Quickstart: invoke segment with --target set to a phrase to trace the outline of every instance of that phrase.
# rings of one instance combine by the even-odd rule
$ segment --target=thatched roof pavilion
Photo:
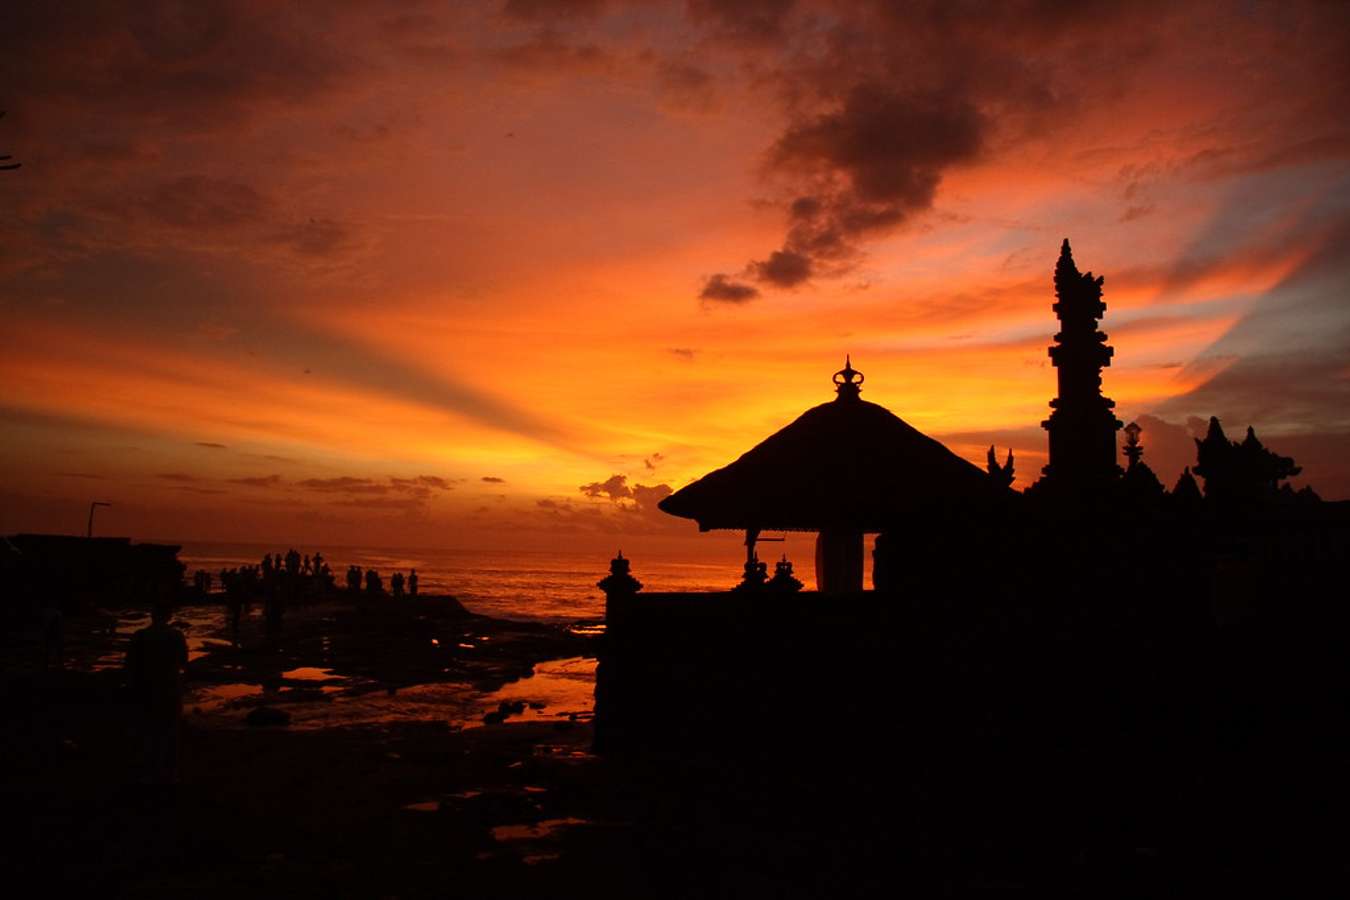
[[[906,518],[953,505],[967,506],[987,502],[1008,490],[984,472],[882,407],[858,397],[864,377],[847,363],[834,377],[837,398],[811,409],[725,467],[712,472],[665,498],[658,506],[667,513],[696,520],[701,530],[726,529],[746,530],[749,554],[760,530],[820,531],[817,548],[817,582],[822,590],[862,589],[862,533],[884,531]]]

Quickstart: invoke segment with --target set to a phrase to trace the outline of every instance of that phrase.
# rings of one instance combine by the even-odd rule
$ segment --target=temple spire
[[[865,378],[862,373],[852,368],[851,363],[851,355],[846,354],[846,364],[844,368],[834,373],[833,380],[838,395],[837,399],[853,399],[858,397]]]
[[[1101,394],[1102,368],[1109,366],[1114,350],[1106,344],[1107,336],[1096,327],[1107,309],[1101,298],[1104,278],[1078,271],[1068,238],[1064,239],[1054,273],[1056,302],[1052,305],[1061,325],[1048,352],[1057,370],[1058,396],[1050,402],[1053,412],[1042,424],[1049,433],[1049,464],[1043,469],[1047,481],[1078,490],[1087,489],[1119,476],[1115,433],[1123,424],[1113,415],[1114,402]]]

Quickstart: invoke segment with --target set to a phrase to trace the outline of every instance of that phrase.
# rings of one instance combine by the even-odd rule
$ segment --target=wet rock
[[[248,713],[245,720],[248,725],[258,727],[268,727],[275,726],[284,727],[289,725],[291,721],[291,715],[286,711],[270,706],[259,706]]]

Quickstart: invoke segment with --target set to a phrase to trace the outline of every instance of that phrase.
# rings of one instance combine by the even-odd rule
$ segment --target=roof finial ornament
[[[834,374],[833,379],[839,399],[850,399],[857,398],[865,379],[862,373],[852,368],[850,355],[846,354],[846,366]]]

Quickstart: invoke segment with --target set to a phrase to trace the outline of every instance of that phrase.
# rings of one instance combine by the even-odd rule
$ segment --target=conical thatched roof
[[[667,513],[696,520],[701,529],[749,529],[810,531],[840,529],[880,532],[916,512],[992,501],[1012,492],[995,484],[988,474],[898,418],[883,406],[860,400],[850,365],[842,371],[838,398],[811,409],[728,465],[710,473],[664,499],[658,506]]]

